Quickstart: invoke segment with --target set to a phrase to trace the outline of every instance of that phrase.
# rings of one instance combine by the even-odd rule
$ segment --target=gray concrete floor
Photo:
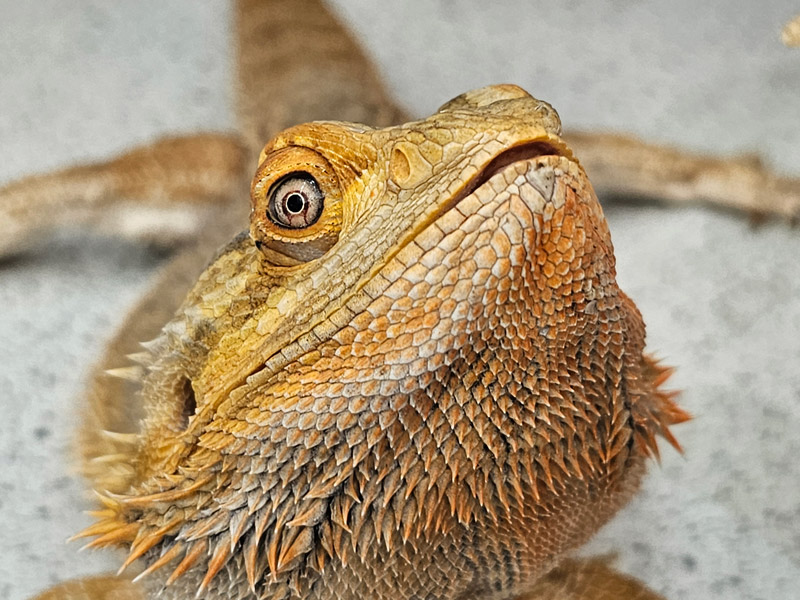
[[[797,599],[800,575],[800,231],[772,221],[754,229],[742,217],[700,209],[649,208],[609,207],[622,286],[638,303],[649,326],[649,348],[678,368],[673,385],[684,390],[680,401],[697,418],[676,430],[686,456],[665,449],[661,467],[654,464],[642,494],[594,539],[590,552],[618,552],[618,565],[673,599]],[[615,129],[702,150],[760,154],[779,169],[800,175],[800,51],[781,47],[777,31],[798,8],[792,1],[638,2],[430,2],[378,3],[365,0],[336,1],[379,63],[393,90],[416,114],[424,114],[461,91],[494,82],[515,82],[556,106],[568,127]],[[230,8],[225,2],[109,3],[0,0],[0,183],[59,166],[102,157],[165,133],[232,128]],[[107,240],[64,237],[0,268],[0,598],[20,600],[58,580],[111,568],[115,563],[104,554],[80,554],[63,540],[89,522],[82,512],[91,506],[79,479],[73,475],[71,446],[82,384],[92,361],[126,309],[150,282],[161,259],[134,245]]]

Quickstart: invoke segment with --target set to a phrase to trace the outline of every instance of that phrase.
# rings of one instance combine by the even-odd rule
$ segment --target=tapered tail
[[[239,0],[236,5],[236,28],[238,59],[238,117],[241,136],[252,157],[256,157],[267,140],[277,132],[289,126],[313,120],[335,120],[350,121],[375,126],[385,126],[404,121],[405,113],[389,98],[373,65],[346,29],[320,0]]]

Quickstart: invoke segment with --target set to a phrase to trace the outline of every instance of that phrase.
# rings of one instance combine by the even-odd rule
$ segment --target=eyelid
[[[322,256],[337,242],[342,224],[342,192],[337,174],[323,155],[307,147],[290,146],[267,153],[256,173],[251,188],[252,209],[250,230],[252,239],[256,242],[265,258],[264,264],[279,267],[296,266]],[[318,218],[307,225],[292,228],[277,223],[269,213],[272,195],[288,179],[299,174],[313,177],[324,200]]]

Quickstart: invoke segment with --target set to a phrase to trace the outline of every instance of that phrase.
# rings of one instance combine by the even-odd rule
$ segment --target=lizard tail
[[[237,103],[239,130],[251,157],[255,159],[265,143],[272,135],[292,125],[313,120],[335,120],[356,122],[378,127],[407,121],[405,113],[390,99],[372,63],[336,16],[320,0],[239,0],[236,4],[237,57],[238,77]]]

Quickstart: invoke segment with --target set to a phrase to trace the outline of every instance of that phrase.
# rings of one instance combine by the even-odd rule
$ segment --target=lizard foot
[[[586,559],[568,559],[540,580],[532,591],[514,600],[663,600],[662,596],[650,590],[636,579],[613,570],[607,557]]]
[[[118,577],[111,575],[106,575],[72,580],[53,587],[35,597],[33,600],[144,600],[144,594],[140,587],[128,579]]]

